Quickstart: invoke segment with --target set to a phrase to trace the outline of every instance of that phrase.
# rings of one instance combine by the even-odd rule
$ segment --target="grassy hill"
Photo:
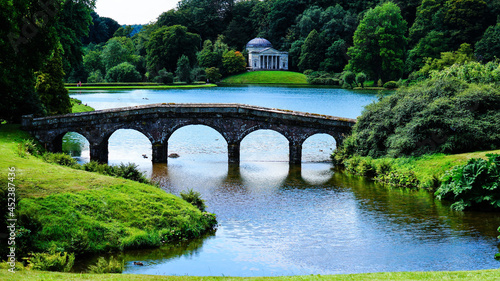
[[[304,74],[295,72],[283,71],[254,71],[252,72],[248,72],[228,77],[222,80],[222,83],[229,84],[282,84],[303,85],[307,85],[307,78]]]
[[[16,245],[26,251],[45,251],[52,245],[56,245],[57,249],[78,254],[114,251],[130,248],[155,247],[170,239],[197,236],[212,228],[215,220],[212,215],[204,213],[178,197],[167,193],[160,188],[150,185],[48,163],[37,157],[30,155],[20,157],[18,145],[22,140],[32,138],[25,132],[20,130],[18,125],[0,125],[0,169],[5,174],[0,180],[0,194],[5,195],[8,184],[7,172],[10,167],[15,167],[15,175],[11,180],[16,186],[16,196],[17,228],[21,231],[16,240]],[[7,245],[6,239],[1,236],[0,243]],[[8,203],[2,202],[2,208],[6,207]]]

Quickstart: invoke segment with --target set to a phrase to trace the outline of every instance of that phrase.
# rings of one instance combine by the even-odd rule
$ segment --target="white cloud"
[[[134,24],[146,24],[150,22],[156,21],[156,20],[160,14],[176,7],[179,0],[96,0],[96,12],[102,17],[108,17],[114,19],[121,25],[125,24],[129,25]]]

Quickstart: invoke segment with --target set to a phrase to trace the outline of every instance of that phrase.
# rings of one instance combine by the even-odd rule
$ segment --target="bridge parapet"
[[[242,139],[250,133],[259,129],[269,129],[277,131],[285,136],[290,141],[290,162],[297,164],[301,162],[301,154],[302,144],[309,136],[319,133],[331,134],[339,144],[350,131],[357,120],[346,118],[310,113],[240,104],[188,104],[162,103],[79,113],[37,118],[30,116],[23,117],[22,127],[31,133],[42,142],[46,144],[49,150],[57,151],[61,150],[62,137],[68,132],[78,132],[87,138],[90,144],[91,158],[103,162],[107,162],[107,148],[108,140],[112,133],[120,129],[134,129],[140,131],[149,138],[153,146],[153,162],[167,162],[168,139],[174,131],[183,126],[200,124],[209,126],[223,135],[228,144],[229,156],[229,162],[239,162],[239,145]]]

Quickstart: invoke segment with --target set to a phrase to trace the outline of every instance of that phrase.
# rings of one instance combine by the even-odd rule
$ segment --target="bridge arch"
[[[286,138],[283,134],[275,130],[269,129],[257,129],[259,130],[254,130],[243,138],[240,143],[241,153],[241,157],[246,161],[260,161],[264,160],[273,161],[288,161],[289,156],[288,151],[282,154],[283,148],[288,148],[290,144],[290,140]],[[265,142],[252,142],[251,139],[255,140],[255,138],[267,139]]]
[[[90,143],[90,136],[83,130],[76,128],[75,128],[71,130],[64,130],[57,132],[53,138],[45,142],[46,146],[46,149],[50,150],[50,151],[58,153],[59,152],[63,152],[63,140],[65,136],[69,133],[76,133],[82,136],[86,141]]]
[[[227,155],[228,152],[227,147],[227,142],[224,136],[217,130],[210,126],[204,124],[194,123],[192,124],[183,124],[183,126],[177,126],[169,136],[167,141],[168,145],[168,154],[173,153],[178,153],[182,158],[182,154],[194,154],[192,153],[206,154],[206,150],[212,153],[220,155],[220,154]]]
[[[337,146],[337,141],[332,134],[318,132],[307,137],[302,144],[302,152],[304,161],[325,161],[330,160],[331,155]]]

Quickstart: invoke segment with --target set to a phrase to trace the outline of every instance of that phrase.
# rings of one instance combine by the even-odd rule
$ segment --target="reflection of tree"
[[[425,239],[445,239],[451,235],[467,236],[480,234],[489,237],[494,237],[498,235],[497,229],[500,224],[500,214],[495,213],[465,212],[456,212],[451,210],[449,205],[434,198],[433,194],[428,191],[393,187],[377,183],[358,176],[349,175],[338,170],[334,175],[331,182],[334,185],[348,188],[354,195],[361,211],[370,213],[375,216],[375,220],[383,221],[388,231],[406,232],[413,237]],[[454,233],[450,233],[450,228]]]

